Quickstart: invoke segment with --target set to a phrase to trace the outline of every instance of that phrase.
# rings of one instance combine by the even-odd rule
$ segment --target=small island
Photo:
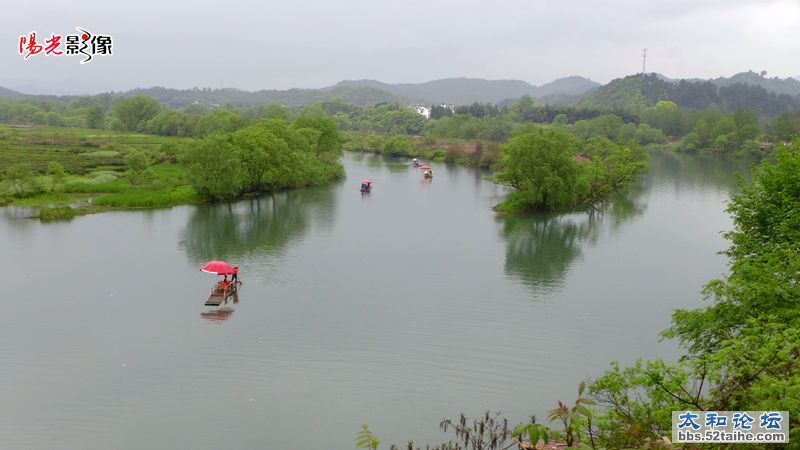
[[[495,181],[512,187],[514,191],[494,210],[504,213],[518,213],[551,210],[585,209],[594,207],[633,182],[637,174],[647,169],[647,153],[635,142],[614,142],[603,136],[596,136],[582,142],[569,133],[553,127],[540,127],[515,136],[502,146]]]

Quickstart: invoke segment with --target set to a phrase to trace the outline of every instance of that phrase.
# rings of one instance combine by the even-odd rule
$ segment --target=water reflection
[[[200,314],[202,318],[208,321],[213,323],[217,323],[222,322],[228,320],[235,310],[231,307],[225,307],[203,312]]]
[[[544,213],[529,215],[498,216],[497,220],[502,224],[501,237],[506,244],[505,273],[529,287],[535,295],[543,295],[559,289],[564,285],[570,268],[582,255],[582,247],[587,244],[591,245],[597,242],[602,228],[615,232],[623,225],[644,212],[646,207],[642,198],[645,190],[640,187],[636,187],[612,200],[600,208],[586,213]]]
[[[730,191],[736,190],[738,179],[740,175],[746,180],[750,177],[753,165],[756,161],[748,159],[723,158],[716,155],[704,154],[695,155],[661,151],[651,152],[649,161],[650,171],[642,180],[645,187],[663,185],[671,185],[676,189],[713,187],[721,190]]]
[[[502,222],[501,236],[506,242],[505,272],[535,290],[536,293],[548,293],[562,286],[569,268],[581,254],[581,242],[592,236],[594,220],[582,220],[574,216],[566,216],[539,214],[532,216],[509,216],[498,219]]]
[[[303,236],[312,223],[327,225],[333,218],[336,198],[332,188],[324,188],[284,192],[236,203],[205,205],[195,208],[183,233],[181,245],[194,265],[205,261],[215,259],[229,260],[235,263],[249,256],[256,255],[280,255],[289,243]]]

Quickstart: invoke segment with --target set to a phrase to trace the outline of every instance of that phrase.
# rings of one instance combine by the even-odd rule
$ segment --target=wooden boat
[[[220,283],[215,283],[215,284],[211,291],[208,299],[205,304],[207,306],[218,306],[226,301],[230,297],[237,294],[240,284],[239,282],[230,283],[226,288],[220,287]]]

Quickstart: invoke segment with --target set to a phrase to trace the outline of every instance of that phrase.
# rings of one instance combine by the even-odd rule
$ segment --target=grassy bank
[[[0,125],[0,204],[36,209],[35,217],[45,220],[69,219],[77,215],[117,209],[153,208],[196,203],[206,200],[229,200],[273,191],[325,184],[345,174],[340,162],[341,150],[340,136],[331,120],[302,116],[292,122],[281,120],[263,121],[231,133],[217,133],[203,140],[84,129]]]
[[[200,202],[199,198],[187,181],[185,168],[174,163],[174,150],[187,139],[74,128],[30,127],[0,125],[0,170],[4,180],[0,182],[0,204],[37,209],[36,217],[46,220],[68,219],[78,215],[116,209],[153,208]],[[144,173],[133,176],[125,163],[125,156],[134,151],[141,152],[153,163]],[[14,165],[23,164],[30,172],[16,183],[9,173]],[[53,162],[60,164],[64,170],[61,180],[47,174],[48,165]]]

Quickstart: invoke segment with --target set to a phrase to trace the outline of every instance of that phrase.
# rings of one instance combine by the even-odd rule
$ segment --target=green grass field
[[[7,165],[23,162],[28,163],[35,171],[44,172],[49,161],[59,161],[70,174],[84,174],[96,168],[124,168],[124,157],[127,152],[134,149],[142,151],[154,158],[159,157],[161,145],[167,143],[181,143],[188,139],[138,134],[124,133],[91,129],[16,126],[0,124],[0,176]]]
[[[23,207],[40,208],[42,213],[37,217],[52,219],[112,209],[151,208],[198,202],[198,197],[186,181],[184,167],[166,162],[164,147],[178,145],[188,139],[84,129],[0,125],[0,180],[8,166],[21,163],[28,165],[36,174],[28,184],[25,195],[18,195],[7,180],[0,182],[0,205],[7,204]],[[148,155],[153,164],[142,179],[130,180],[124,160],[126,153],[136,149]],[[53,190],[50,177],[45,174],[48,165],[52,160],[61,163],[67,172],[67,178]],[[76,210],[74,214],[62,208],[69,206]]]

